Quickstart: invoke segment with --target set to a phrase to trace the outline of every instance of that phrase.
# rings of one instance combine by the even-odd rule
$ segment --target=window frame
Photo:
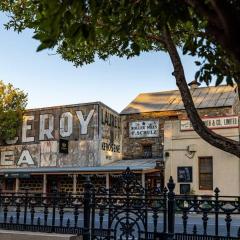
[[[143,155],[143,159],[147,159],[152,158],[153,154],[152,147],[154,146],[151,144],[142,144]],[[149,148],[150,149],[151,147],[151,154],[148,155],[150,156],[145,156],[145,151],[144,150],[145,148]],[[150,151],[149,152],[150,154]]]
[[[199,187],[199,190],[211,190],[212,192],[213,188],[213,157],[211,156],[200,156],[202,157],[198,157],[198,173],[199,185],[198,183]],[[201,172],[201,167],[200,169],[201,164],[200,161],[204,159],[212,160],[211,161],[211,171],[207,172]],[[204,174],[205,176],[210,175],[211,177],[211,187],[207,187],[206,185],[201,184],[201,176],[203,176]]]

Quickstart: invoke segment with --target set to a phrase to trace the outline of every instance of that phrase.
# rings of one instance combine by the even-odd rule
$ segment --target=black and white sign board
[[[159,137],[159,121],[157,120],[149,120],[147,121],[138,121],[130,122],[129,125],[129,137],[132,138],[146,138],[155,137]]]

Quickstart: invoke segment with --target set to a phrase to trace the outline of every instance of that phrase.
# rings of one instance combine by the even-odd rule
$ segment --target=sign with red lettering
[[[226,116],[222,117],[210,117],[202,118],[202,120],[208,128],[213,129],[233,128],[238,128],[239,124],[238,116]],[[181,120],[180,126],[180,130],[182,131],[186,131],[193,130],[192,124],[191,124],[190,120]]]

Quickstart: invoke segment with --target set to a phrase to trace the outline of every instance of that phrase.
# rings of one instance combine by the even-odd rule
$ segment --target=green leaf
[[[195,79],[197,80],[199,78],[200,74],[200,70],[196,72],[195,75]]]
[[[234,85],[233,80],[231,76],[227,76],[226,78],[226,82],[228,86],[229,85],[233,87]]]
[[[41,43],[37,48],[37,52],[39,52],[49,47],[45,44],[43,43]]]
[[[218,76],[216,82],[216,86],[220,85],[223,81],[223,76],[221,75],[222,76]]]

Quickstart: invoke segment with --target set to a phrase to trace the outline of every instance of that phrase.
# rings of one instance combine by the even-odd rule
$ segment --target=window
[[[152,145],[143,145],[143,158],[152,158]]]
[[[212,157],[199,157],[199,189],[202,190],[213,190],[213,162]]]

